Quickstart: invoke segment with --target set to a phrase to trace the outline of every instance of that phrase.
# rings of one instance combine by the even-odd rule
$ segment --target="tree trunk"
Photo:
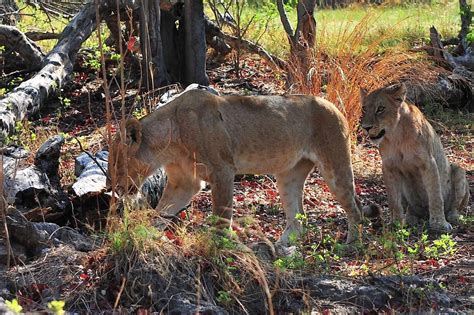
[[[303,71],[305,75],[310,68],[310,53],[315,44],[316,32],[316,21],[314,17],[314,12],[316,4],[316,0],[299,0],[297,7],[297,26],[294,32],[285,11],[284,7],[283,0],[277,0],[277,8],[279,12],[280,18],[286,33],[289,41],[292,67],[299,70],[297,71]],[[290,83],[294,80],[290,75],[289,79]]]
[[[56,45],[50,53],[44,58],[43,67],[35,76],[24,82],[0,100],[0,144],[5,143],[6,136],[14,132],[16,121],[22,120],[28,115],[32,115],[38,112],[44,100],[50,95],[61,88],[67,80],[73,69],[73,66],[76,55],[82,43],[89,37],[96,27],[96,13],[95,4],[92,2],[85,5],[83,9],[75,16],[64,30]],[[107,7],[107,2],[101,2],[99,10],[103,13]]]
[[[142,68],[144,72],[144,87],[148,90],[152,90],[157,87],[163,86],[169,84],[169,80],[164,60],[161,33],[161,17],[160,0],[143,0],[141,4],[140,13],[140,28],[141,48],[143,59],[142,64]]]
[[[468,46],[474,47],[474,46],[471,42],[470,46],[466,38],[468,33],[469,33],[471,23],[472,23],[473,12],[471,10],[471,6],[469,3],[468,5],[466,0],[459,0],[460,11],[461,19],[461,28],[458,36],[459,40],[459,46],[462,46],[457,48],[462,48],[461,50],[465,52],[467,50]]]
[[[203,85],[209,85],[209,80],[206,74],[206,48],[205,25],[203,4],[203,0],[185,0],[184,13],[185,46],[185,75],[184,82],[187,86],[192,83],[197,83]]]
[[[314,13],[316,2],[315,0],[300,0],[297,7],[297,17],[298,17],[296,30],[293,45],[294,48],[298,50],[307,50],[307,48],[313,48],[315,43],[316,33],[316,21],[314,17]]]

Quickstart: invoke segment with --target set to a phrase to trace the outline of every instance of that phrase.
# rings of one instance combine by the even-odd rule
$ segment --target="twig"
[[[8,269],[10,267],[11,257],[12,250],[10,241],[8,227],[6,219],[6,201],[4,195],[3,186],[4,188],[3,167],[3,156],[4,158],[3,152],[0,159],[0,210],[4,226],[5,236],[5,244],[7,251],[7,260],[6,265]]]
[[[114,312],[118,305],[119,301],[124,289],[126,281],[126,278],[124,277],[122,277],[122,283],[116,298],[114,305]]]

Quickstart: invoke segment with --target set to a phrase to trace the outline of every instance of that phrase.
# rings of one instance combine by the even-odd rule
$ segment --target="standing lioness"
[[[437,231],[448,231],[452,229],[448,221],[455,224],[458,219],[458,211],[466,206],[470,195],[465,171],[457,165],[450,164],[445,154],[439,137],[418,108],[405,102],[406,90],[404,84],[399,84],[376,90],[368,95],[365,91],[361,89],[361,96],[363,108],[362,126],[367,132],[371,140],[378,144],[382,160],[383,176],[387,191],[390,209],[392,213],[392,220],[400,222],[404,220],[409,224],[415,224],[419,218],[429,218],[430,228]]]
[[[233,184],[235,174],[274,174],[287,220],[286,228],[279,241],[281,245],[286,245],[290,235],[301,231],[301,223],[294,217],[303,211],[302,198],[303,185],[307,176],[316,165],[333,193],[347,213],[349,226],[347,241],[351,242],[357,238],[357,225],[361,220],[361,210],[355,195],[350,152],[349,130],[345,118],[333,104],[320,98],[309,96],[217,96],[201,90],[189,90],[140,120],[131,119],[126,122],[126,139],[121,140],[118,134],[110,149],[109,162],[109,174],[116,170],[117,186],[119,191],[128,192],[141,185],[141,181],[163,165],[168,177],[168,182],[157,208],[162,217],[172,217],[177,215],[200,189],[201,179],[211,184],[213,213],[230,222],[232,216]]]

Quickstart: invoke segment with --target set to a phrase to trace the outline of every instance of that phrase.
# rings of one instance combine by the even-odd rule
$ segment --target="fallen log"
[[[67,244],[80,251],[90,251],[94,247],[91,241],[86,237],[73,229],[66,227],[61,227],[55,223],[43,222],[31,222],[25,218],[21,212],[13,208],[10,208],[7,218],[7,225],[11,239],[14,243],[23,246],[33,255],[41,254],[44,249],[54,245]]]
[[[30,79],[22,83],[10,93],[0,100],[0,144],[4,144],[7,136],[14,132],[16,121],[21,120],[26,117],[37,113],[45,99],[63,86],[72,72],[75,58],[78,51],[81,45],[91,34],[95,30],[97,21],[95,3],[91,2],[84,6],[82,10],[74,17],[62,33],[56,45],[52,50],[44,59],[42,69],[34,76]],[[99,10],[102,14],[106,12],[107,5],[107,1],[100,1]]]
[[[72,188],[76,196],[81,197],[94,196],[102,193],[106,187],[106,174],[104,170],[107,170],[108,160],[108,151],[100,151],[94,156],[89,155],[91,154],[85,152],[78,156],[75,161],[75,175],[77,179]]]
[[[87,199],[95,198],[104,195],[106,190],[106,184],[107,178],[106,171],[108,167],[108,151],[101,151],[93,156],[89,153],[84,152],[76,158],[75,165],[75,174],[77,178],[76,182],[72,185],[72,189],[75,195],[81,199],[83,204],[87,203]],[[166,181],[166,177],[163,170],[159,169],[156,173],[146,179],[142,186],[140,191],[134,199],[134,204],[142,208],[155,208],[163,192]]]
[[[12,52],[14,51],[19,54],[24,61],[27,69],[36,69],[40,68],[44,55],[39,47],[23,33],[13,26],[0,25],[0,44],[6,47],[8,51]]]
[[[470,112],[474,111],[474,73],[470,70],[474,69],[474,56],[469,55],[467,54],[463,56],[455,57],[445,49],[442,43],[440,35],[436,28],[433,25],[430,29],[430,42],[431,48],[428,52],[434,57],[447,62],[447,63],[452,69],[453,74],[446,78],[442,78],[439,80],[438,87],[440,94],[444,96],[448,103],[456,104],[458,108],[466,107]]]

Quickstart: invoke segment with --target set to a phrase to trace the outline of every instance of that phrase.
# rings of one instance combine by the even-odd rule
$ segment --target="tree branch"
[[[24,60],[28,62],[28,68],[39,68],[45,55],[41,52],[40,48],[23,33],[16,28],[16,27],[4,25],[0,25],[0,44],[8,47],[17,52]]]
[[[56,45],[48,55],[44,58],[43,67],[37,74],[30,79],[24,82],[0,100],[0,144],[4,143],[7,135],[13,133],[16,121],[20,120],[29,115],[36,113],[44,101],[49,96],[62,87],[67,80],[73,69],[73,64],[77,53],[81,45],[91,34],[96,27],[95,7],[95,3],[88,3],[83,8],[71,21],[62,33]],[[103,14],[108,8],[108,3],[103,1],[100,8]]]
[[[284,7],[283,0],[278,0],[276,2],[277,4],[277,8],[279,12],[280,18],[283,25],[284,29],[291,41],[294,36],[294,32],[290,23]]]
[[[237,49],[244,49],[252,53],[257,54],[263,58],[268,61],[273,65],[279,68],[284,69],[287,67],[287,63],[283,60],[269,53],[260,46],[248,40],[244,39],[239,40],[239,38],[225,33],[214,23],[207,18],[205,18],[205,28],[206,36],[212,39],[218,38],[224,41],[224,44],[229,44],[232,48]]]

